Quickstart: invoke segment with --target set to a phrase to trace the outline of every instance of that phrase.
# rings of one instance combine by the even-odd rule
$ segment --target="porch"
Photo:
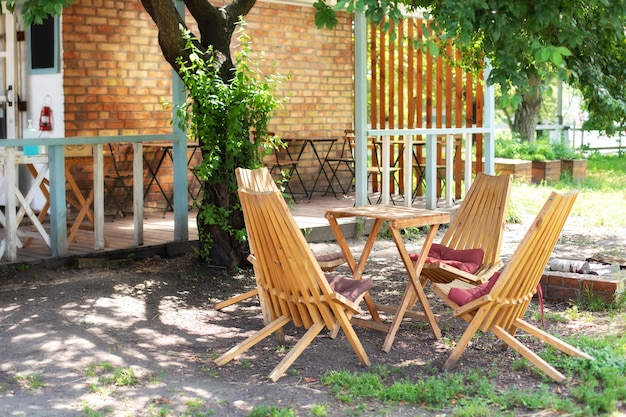
[[[133,241],[135,220],[134,215],[118,216],[113,220],[109,215],[104,222],[104,233],[106,244],[104,249],[94,249],[95,232],[87,227],[79,231],[75,241],[68,245],[67,253],[62,256],[53,256],[50,249],[43,239],[33,239],[27,247],[18,248],[16,261],[10,261],[5,258],[0,259],[0,268],[12,265],[42,263],[50,267],[54,267],[69,264],[86,267],[103,265],[104,260],[138,259],[155,256],[167,257],[178,256],[193,250],[197,247],[198,235],[196,222],[197,210],[193,209],[187,212],[188,240],[174,240],[174,215],[172,211],[164,213],[159,209],[144,214],[143,219],[144,240],[143,245],[135,245]],[[354,192],[338,199],[331,195],[326,196],[316,195],[310,200],[306,198],[298,198],[290,206],[297,222],[309,242],[322,242],[335,240],[324,215],[326,209],[348,207],[355,204]],[[352,219],[344,219],[340,224],[347,238],[355,237],[359,233],[357,223]],[[413,206],[424,208],[425,204],[423,199],[415,200]],[[0,229],[1,238],[4,238],[4,229]],[[372,194],[371,198],[377,199],[378,194]],[[48,228],[49,223],[46,219],[44,226]],[[21,227],[31,227],[28,222]],[[89,226],[87,221],[83,221],[85,226]],[[401,201],[402,196],[397,196]]]

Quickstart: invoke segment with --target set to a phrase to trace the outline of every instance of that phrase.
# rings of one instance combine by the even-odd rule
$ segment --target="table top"
[[[326,210],[327,215],[330,215],[336,218],[349,217],[366,217],[381,220],[386,220],[393,223],[395,227],[401,228],[410,227],[417,227],[429,225],[448,223],[450,220],[450,213],[441,211],[421,209],[411,207],[388,205],[368,205],[366,206],[339,208]]]

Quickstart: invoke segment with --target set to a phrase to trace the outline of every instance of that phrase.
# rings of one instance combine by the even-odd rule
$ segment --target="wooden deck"
[[[164,217],[162,211],[145,214],[143,223],[144,229],[144,244],[140,246],[134,246],[134,227],[132,214],[124,217],[118,215],[114,220],[109,216],[105,221],[105,236],[106,248],[103,252],[94,250],[94,233],[89,227],[89,223],[84,221],[73,242],[68,242],[68,254],[62,258],[52,257],[50,249],[42,238],[34,238],[27,247],[18,248],[18,258],[16,262],[9,262],[4,258],[0,260],[0,266],[14,264],[30,263],[65,264],[72,258],[89,257],[125,258],[134,254],[139,257],[151,256],[155,254],[166,255],[171,255],[174,250],[185,251],[196,244],[198,237],[196,223],[196,211],[190,211],[188,224],[189,232],[189,240],[184,242],[174,242],[174,229],[173,212],[167,212]],[[0,234],[4,239],[4,230],[0,230]],[[27,225],[22,224],[21,228],[28,228]],[[180,249],[174,249],[177,244]],[[23,238],[21,242],[27,242]]]
[[[162,211],[157,211],[145,213],[143,224],[144,230],[144,244],[140,246],[134,246],[134,228],[132,214],[124,217],[119,215],[113,220],[109,216],[105,221],[105,230],[106,248],[103,252],[94,250],[94,232],[89,229],[87,221],[83,223],[84,227],[78,233],[75,241],[68,244],[68,254],[62,258],[52,257],[51,251],[42,238],[34,238],[27,247],[18,249],[18,258],[16,262],[9,262],[3,257],[0,261],[0,266],[29,263],[45,263],[51,265],[59,265],[67,263],[72,259],[78,258],[105,257],[111,259],[126,258],[130,256],[142,257],[155,255],[168,256],[178,255],[192,249],[197,243],[198,237],[196,221],[197,210],[190,210],[188,219],[189,240],[184,242],[174,241],[174,224],[172,211],[166,212],[164,216]],[[333,197],[319,198],[297,202],[292,208],[298,224],[304,229],[314,229],[327,227],[328,223],[324,216],[325,208],[332,207],[350,206],[354,203],[352,199],[338,200]],[[0,228],[0,238],[4,239],[4,230]],[[27,219],[22,223],[21,228],[27,228]]]
[[[61,258],[52,257],[50,249],[41,238],[33,239],[28,247],[18,249],[18,261],[9,263],[5,258],[0,260],[0,267],[11,265],[29,263],[44,263],[51,266],[65,264],[76,258],[96,258],[121,259],[133,256],[138,258],[157,255],[164,256],[174,256],[187,252],[197,245],[198,236],[196,222],[197,210],[189,211],[188,229],[189,233],[189,241],[174,241],[174,228],[173,213],[159,211],[144,213],[144,245],[134,246],[133,216],[129,215],[123,217],[119,216],[113,220],[109,217],[105,222],[105,237],[107,246],[104,251],[94,251],[94,233],[86,227],[78,232],[76,240],[68,245],[68,255]],[[290,204],[295,220],[304,231],[309,241],[324,241],[335,240],[324,215],[326,209],[335,208],[350,207],[354,205],[354,195],[337,199],[331,196],[313,198],[309,201],[305,198]],[[346,219],[342,224],[345,236],[350,237],[355,224],[354,219]],[[4,238],[4,230],[0,228],[0,238]],[[414,205],[423,208],[424,204],[419,202]],[[23,223],[21,227],[27,227]]]

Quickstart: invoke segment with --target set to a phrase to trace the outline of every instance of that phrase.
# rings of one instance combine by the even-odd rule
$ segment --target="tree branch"
[[[179,67],[176,61],[178,57],[188,54],[184,51],[185,42],[182,37],[181,28],[187,28],[182,17],[179,14],[171,0],[141,0],[142,4],[157,26],[158,32],[158,41],[166,61],[178,72]]]

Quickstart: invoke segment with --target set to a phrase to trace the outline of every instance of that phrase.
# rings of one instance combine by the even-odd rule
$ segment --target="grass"
[[[387,404],[416,404],[431,410],[448,410],[452,407],[454,416],[514,415],[520,412],[547,412],[580,416],[610,415],[617,412],[617,405],[626,401],[626,335],[602,337],[578,336],[567,341],[579,347],[594,357],[596,361],[588,361],[564,355],[550,347],[540,351],[540,356],[566,372],[573,382],[566,388],[562,388],[538,374],[541,382],[535,386],[502,390],[492,384],[490,374],[482,368],[464,368],[447,373],[432,375],[416,367],[412,370],[410,379],[395,380],[391,371],[383,367],[373,367],[366,372],[353,373],[344,371],[331,371],[324,375],[322,382],[337,400],[345,403],[358,404],[366,400],[372,400]],[[530,367],[523,359],[513,363],[512,372]],[[569,388],[569,395],[564,395],[562,391]]]
[[[19,375],[15,378],[22,384],[23,387],[33,391],[42,389],[44,386],[43,379],[41,373],[33,373],[31,374],[23,375]]]
[[[291,409],[283,407],[279,408],[274,406],[265,407],[267,406],[259,406],[254,408],[248,417],[296,417],[295,411]]]
[[[82,408],[82,415],[86,417],[104,417],[111,413],[113,411],[109,409],[101,410],[94,410],[88,403],[84,402],[83,401]]]
[[[579,182],[575,182],[568,178],[556,183],[538,185],[515,182],[511,195],[509,206],[509,219],[522,218],[526,216],[534,216],[538,212],[552,190],[565,191],[575,189],[579,190],[579,195],[569,217],[582,221],[590,227],[626,227],[626,218],[623,214],[626,210],[626,161],[626,157],[593,155],[588,159],[586,180]]]
[[[123,368],[115,367],[107,361],[97,363],[93,363],[88,366],[85,371],[86,376],[91,377],[97,377],[97,382],[88,383],[88,387],[91,392],[100,394],[101,395],[109,395],[114,391],[114,387],[123,387],[136,385],[138,382],[133,370],[129,367]]]

